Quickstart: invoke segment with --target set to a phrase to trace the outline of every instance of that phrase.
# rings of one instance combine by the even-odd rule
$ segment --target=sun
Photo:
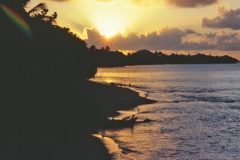
[[[100,34],[106,38],[108,39],[114,36],[118,31],[117,30],[115,31],[114,29],[106,27],[101,27],[103,28],[99,28]]]
[[[105,38],[109,39],[110,38],[115,35],[110,33],[106,33],[104,34]]]
[[[102,24],[99,26],[98,27],[99,30],[101,35],[107,37],[105,38],[110,38],[114,36],[116,33],[120,31],[120,29],[116,26],[114,24],[108,23],[104,23],[106,24]]]
[[[99,29],[100,32],[102,36],[105,36],[107,38],[113,37],[116,33],[120,32],[124,26],[124,22],[121,16],[119,15],[108,13],[104,13],[100,12],[97,16],[92,19],[93,23],[94,21],[94,26]]]

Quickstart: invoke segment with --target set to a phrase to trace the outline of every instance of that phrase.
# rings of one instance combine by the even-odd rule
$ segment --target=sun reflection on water
[[[141,120],[151,117],[152,120],[158,120],[150,123],[135,124],[133,128],[127,128],[115,130],[106,130],[105,132],[106,136],[110,137],[115,140],[115,141],[119,146],[122,151],[121,156],[122,159],[131,160],[135,160],[156,159],[160,159],[161,152],[164,152],[164,154],[172,155],[177,148],[177,144],[171,140],[171,134],[165,133],[160,133],[164,126],[158,121],[164,121],[164,119],[173,117],[178,115],[171,113],[162,115],[161,117],[157,117],[150,112],[155,112],[156,107],[160,107],[161,105],[157,103],[157,104],[139,106],[139,112],[136,116]],[[122,113],[133,113],[133,109],[129,111],[121,112]]]
[[[121,150],[122,149],[119,149],[118,145],[113,141],[115,140],[110,139],[112,138],[106,137],[104,135],[104,137],[100,134],[92,134],[93,136],[98,138],[103,142],[105,146],[108,150],[109,154],[111,154],[115,160],[117,160],[121,158],[120,156]]]
[[[114,130],[106,130],[105,135],[115,140],[122,150],[121,158],[125,160],[166,159],[240,159],[239,144],[239,124],[240,120],[239,97],[239,65],[164,65],[158,66],[141,66],[114,68],[103,68],[98,70],[103,73],[98,73],[96,80],[100,82],[110,75],[114,83],[131,83],[134,88],[148,92],[148,98],[156,99],[158,103],[147,105],[139,106],[139,112],[136,116],[141,120],[148,118],[154,121],[147,123],[136,124],[133,128],[129,128]]]

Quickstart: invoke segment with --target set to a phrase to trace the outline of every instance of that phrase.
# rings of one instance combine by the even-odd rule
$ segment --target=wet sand
[[[99,108],[101,112],[102,116],[109,117],[116,116],[120,114],[116,111],[123,110],[129,110],[134,108],[138,106],[139,105],[153,103],[157,101],[147,99],[139,96],[139,93],[134,91],[127,88],[119,87],[112,85],[103,84],[95,82],[89,81],[83,85],[82,92],[85,94],[87,94],[92,103],[96,104]]]
[[[119,115],[120,113],[117,111],[129,110],[135,108],[139,105],[146,104],[154,103],[157,101],[150,100],[139,96],[139,93],[127,88],[119,87],[112,85],[103,84],[95,82],[89,81],[85,83],[84,83],[81,90],[82,93],[88,96],[89,100],[99,109],[100,113],[100,121],[106,119],[108,118],[106,117],[114,117]],[[105,140],[100,140],[105,144],[108,149],[109,153],[111,156],[116,158],[119,151],[120,150],[115,149],[116,145],[113,140],[111,143],[112,140],[108,140],[108,144],[106,144]],[[98,136],[94,136],[100,138],[101,137],[99,134]],[[115,151],[113,153],[113,147]]]

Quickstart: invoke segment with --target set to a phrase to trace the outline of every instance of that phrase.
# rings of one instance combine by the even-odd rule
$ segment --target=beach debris
[[[135,117],[134,113],[132,116],[128,116],[121,119],[114,119],[112,116],[112,119],[107,121],[105,124],[105,128],[118,128],[116,129],[130,127],[132,128],[134,125],[134,124],[143,123],[148,123],[153,121],[149,119],[147,119],[139,121],[137,121],[138,117]]]

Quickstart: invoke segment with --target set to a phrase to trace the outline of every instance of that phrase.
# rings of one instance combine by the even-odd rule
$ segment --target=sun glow
[[[115,21],[117,20],[109,20],[108,18],[108,20],[104,18],[101,22],[102,23],[97,23],[96,25],[99,30],[101,34],[102,35],[103,35],[107,38],[109,38],[113,36],[118,32],[120,32],[121,28],[122,27],[118,27],[121,26]]]
[[[117,12],[113,9],[116,9],[114,8],[109,7],[104,10],[101,10],[95,14],[91,15],[92,17],[92,21],[95,27],[99,29],[100,33],[107,38],[109,38],[120,32],[128,23],[128,22],[122,13],[123,12]]]
[[[111,30],[111,28],[105,28],[101,29],[99,28],[101,35],[108,39],[115,35],[117,31]]]

